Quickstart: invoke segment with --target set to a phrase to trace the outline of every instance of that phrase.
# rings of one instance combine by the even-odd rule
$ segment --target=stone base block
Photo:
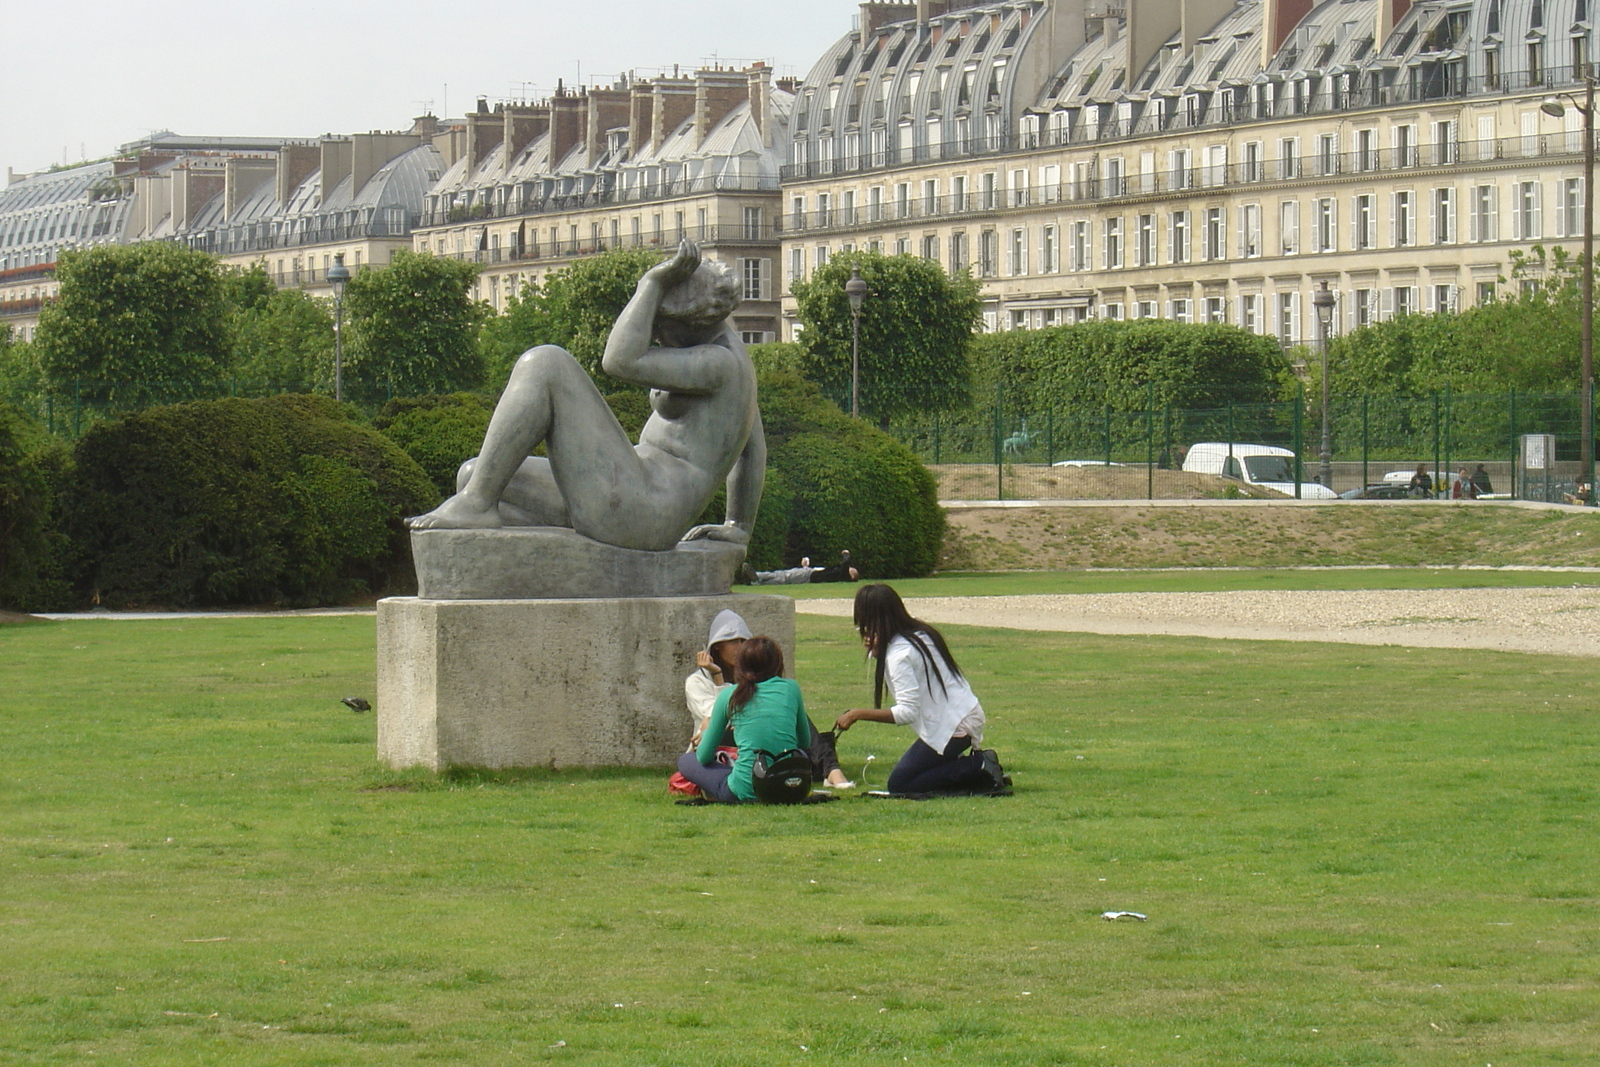
[[[742,545],[710,540],[687,541],[668,551],[649,551],[621,548],[591,540],[570,529],[554,527],[507,527],[489,530],[430,529],[411,532],[419,597],[441,600],[699,596],[727,594],[746,551]]]
[[[377,734],[379,759],[394,768],[631,766],[668,768],[686,747],[692,728],[682,689],[717,612],[730,608],[744,616],[754,634],[766,634],[781,643],[791,673],[794,653],[794,602],[787,597],[736,594],[719,596],[593,599],[493,600],[383,599],[377,609]]]

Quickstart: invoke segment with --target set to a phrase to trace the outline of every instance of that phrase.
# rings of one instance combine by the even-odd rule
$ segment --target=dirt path
[[[1430,648],[1469,648],[1600,657],[1600,588],[1477,589],[1357,591],[1245,591],[1206,593],[1152,593],[916,598],[907,601],[912,613],[935,624],[964,624],[1034,630],[1122,634],[1157,634],[1236,639],[1317,641]],[[797,600],[797,612],[816,615],[849,616],[851,600]]]

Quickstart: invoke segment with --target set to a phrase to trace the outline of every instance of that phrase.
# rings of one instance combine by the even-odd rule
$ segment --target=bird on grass
[[[350,708],[353,712],[360,713],[371,710],[371,705],[366,699],[359,697],[346,697],[341,700],[341,703]]]

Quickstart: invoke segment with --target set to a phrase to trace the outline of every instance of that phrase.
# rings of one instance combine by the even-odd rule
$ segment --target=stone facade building
[[[1037,327],[1095,317],[1231,322],[1292,344],[1316,337],[1309,295],[1324,281],[1336,294],[1337,330],[1408,311],[1454,310],[1491,297],[1507,273],[1512,250],[1560,243],[1576,254],[1582,232],[1582,114],[1569,98],[1559,119],[1540,111],[1550,94],[1580,92],[1591,53],[1588,0],[1470,0],[1417,4],[1404,0],[1138,0],[1114,8],[1101,0],[1028,0],[975,4],[923,0],[915,4],[863,3],[860,24],[816,63],[797,94],[789,159],[783,170],[782,258],[786,281],[803,277],[826,257],[864,248],[923,255],[951,269],[970,267],[983,283],[986,329]]]
[[[787,144],[793,83],[773,82],[770,68],[761,63],[744,70],[709,69],[645,80],[622,79],[608,88],[563,89],[542,104],[502,104],[491,110],[485,101],[465,119],[464,151],[428,193],[423,221],[415,236],[416,249],[482,264],[478,295],[499,310],[522,288],[583,256],[619,246],[671,250],[684,236],[698,241],[707,257],[724,262],[744,279],[745,299],[733,321],[747,341],[773,340],[778,332],[779,283],[775,275],[779,170]]]

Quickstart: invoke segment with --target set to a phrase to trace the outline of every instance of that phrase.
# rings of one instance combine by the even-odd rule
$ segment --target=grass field
[[[371,716],[351,715],[337,698],[372,692],[373,624],[369,617],[0,626],[0,705],[8,757],[0,784],[0,1063],[37,1064],[1089,1064],[1094,1065],[1591,1064],[1600,1059],[1600,923],[1593,865],[1600,742],[1593,666],[1571,659],[1477,652],[1427,663],[1402,649],[1021,633],[951,627],[948,634],[991,715],[991,736],[1017,780],[1015,797],[911,803],[852,798],[808,809],[674,807],[664,796],[664,772],[528,773],[437,778],[376,768]],[[799,674],[815,719],[867,698],[859,647],[843,620],[799,618]],[[907,736],[862,723],[840,745],[847,769],[880,783]],[[1106,909],[1146,912],[1150,921],[1103,922]]]

